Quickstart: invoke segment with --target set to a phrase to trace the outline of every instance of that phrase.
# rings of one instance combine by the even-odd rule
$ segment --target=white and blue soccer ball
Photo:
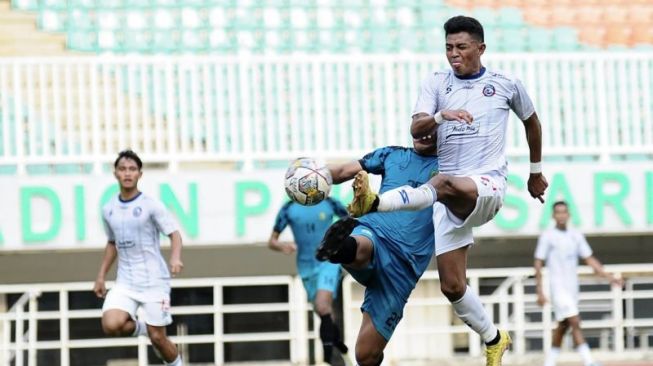
[[[285,189],[290,199],[302,205],[310,206],[315,205],[328,197],[331,189],[332,179],[330,172],[324,161],[318,160],[311,158],[299,158],[292,162],[286,172],[285,179]]]

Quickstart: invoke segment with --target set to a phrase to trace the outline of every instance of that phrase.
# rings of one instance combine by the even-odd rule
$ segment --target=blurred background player
[[[302,279],[309,301],[313,303],[314,310],[320,318],[320,336],[323,347],[325,362],[332,363],[333,346],[337,347],[341,353],[347,353],[347,348],[341,340],[340,330],[334,322],[333,313],[333,302],[337,294],[341,279],[340,265],[321,262],[315,259],[314,254],[323,236],[335,217],[342,218],[348,215],[346,208],[338,201],[328,197],[324,201],[312,206],[304,206],[291,200],[283,205],[277,214],[273,230],[268,241],[268,245],[270,249],[289,255],[297,252],[297,270]],[[280,235],[289,224],[296,242],[279,242]]]
[[[604,271],[601,262],[592,255],[592,250],[582,233],[567,226],[570,216],[567,203],[563,201],[558,201],[553,204],[553,216],[556,226],[543,232],[539,238],[536,248],[534,266],[536,275],[538,302],[540,306],[544,305],[547,301],[542,284],[542,269],[546,261],[550,282],[550,295],[555,317],[558,322],[558,326],[553,332],[552,347],[546,358],[545,366],[555,366],[561,347],[562,340],[567,330],[571,328],[574,346],[582,358],[585,366],[596,365],[591,356],[589,347],[582,334],[578,304],[578,296],[579,288],[577,270],[578,258],[582,258],[594,271],[598,275],[607,279],[613,284],[619,286],[623,285],[622,280]]]
[[[376,196],[363,184],[355,194],[353,216],[359,216],[369,211],[419,210],[432,206],[435,229],[436,254],[442,292],[450,300],[457,315],[481,336],[486,345],[486,365],[500,365],[502,356],[511,342],[508,332],[498,330],[486,312],[478,296],[466,284],[467,250],[474,243],[472,228],[491,221],[502,206],[506,188],[507,162],[505,155],[505,140],[509,111],[513,110],[524,124],[530,152],[531,172],[528,182],[528,190],[533,197],[541,200],[548,183],[541,172],[541,130],[540,123],[530,98],[520,80],[485,69],[480,60],[486,48],[483,27],[475,18],[456,15],[444,24],[446,39],[446,53],[451,69],[432,73],[424,79],[413,113],[411,131],[414,139],[430,139],[436,136],[441,173],[420,187],[395,189]]]
[[[358,220],[347,218],[334,223],[328,231],[317,253],[318,259],[341,263],[356,280],[366,288],[362,307],[363,317],[356,343],[356,361],[361,366],[371,366],[380,365],[384,357],[384,350],[403,314],[404,307],[411,292],[428,266],[434,251],[433,237],[432,212],[428,210],[382,214],[373,213]],[[330,167],[334,184],[355,178],[353,185],[368,184],[367,172],[382,176],[380,192],[399,187],[416,187],[422,185],[439,171],[434,140],[416,140],[413,148],[395,147],[386,147],[375,150],[357,161]]]
[[[139,191],[138,182],[142,175],[142,161],[131,149],[120,152],[114,164],[114,174],[119,183],[120,193],[111,199],[103,208],[102,212],[105,229],[108,239],[100,269],[93,290],[98,297],[105,298],[103,307],[102,324],[103,331],[110,336],[130,336],[148,335],[157,354],[167,365],[178,366],[184,365],[175,344],[170,341],[166,334],[166,326],[172,323],[172,317],[170,313],[170,271],[174,275],[179,274],[183,268],[181,258],[182,240],[176,224],[169,215],[162,203]],[[172,251],[168,268],[160,250],[160,232],[170,238]],[[107,293],[105,285],[105,277],[117,256],[118,260],[116,285]],[[137,308],[141,308],[144,319],[136,319]]]

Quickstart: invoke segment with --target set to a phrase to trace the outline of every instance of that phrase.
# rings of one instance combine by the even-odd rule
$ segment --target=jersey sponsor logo
[[[133,247],[135,246],[135,242],[132,240],[126,239],[128,240],[122,240],[116,241],[117,246],[120,248],[124,248],[124,249]]]
[[[401,197],[404,204],[410,203],[409,202],[409,198],[407,192],[404,190],[400,190],[399,193]]]
[[[496,92],[495,87],[491,84],[486,84],[483,89],[483,95],[486,97],[490,97],[494,96]]]
[[[448,124],[447,128],[445,141],[450,141],[451,138],[455,137],[464,136],[475,135],[479,133],[479,129],[480,123],[475,121],[471,124],[462,123],[456,122],[452,122]]]
[[[142,213],[142,208],[140,207],[135,207],[132,212],[133,216],[135,217],[139,217]]]

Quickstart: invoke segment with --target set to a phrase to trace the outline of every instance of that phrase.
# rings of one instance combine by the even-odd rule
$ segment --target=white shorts
[[[136,319],[137,310],[140,306],[142,319],[146,324],[154,326],[166,326],[172,323],[172,317],[170,311],[170,290],[165,288],[159,288],[142,291],[134,291],[119,285],[117,285],[109,290],[104,302],[102,309],[103,313],[109,310],[115,309],[122,310],[130,314],[132,319]]]
[[[568,318],[579,315],[578,302],[578,298],[574,294],[562,293],[556,293],[556,295],[551,297],[551,302],[555,317],[556,321],[560,322]]]
[[[433,221],[435,232],[435,252],[436,256],[443,254],[474,243],[472,228],[483,225],[493,219],[502,206],[506,189],[506,178],[498,175],[475,175],[469,177],[476,183],[478,194],[476,205],[473,211],[464,221],[457,217],[446,208],[446,206],[438,202],[433,206]]]

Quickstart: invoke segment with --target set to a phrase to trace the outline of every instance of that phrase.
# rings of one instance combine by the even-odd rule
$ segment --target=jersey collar
[[[477,79],[484,75],[486,68],[482,66],[478,73],[477,73],[470,75],[459,76],[454,74],[455,77],[462,80],[468,80]]]
[[[128,200],[123,200],[120,196],[120,194],[118,194],[118,197],[119,201],[123,203],[127,203],[131,202],[135,200],[141,196],[142,192],[137,192],[139,193],[130,199]]]

